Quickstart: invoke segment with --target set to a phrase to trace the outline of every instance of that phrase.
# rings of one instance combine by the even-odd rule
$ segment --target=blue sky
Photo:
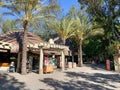
[[[64,14],[66,14],[69,10],[74,5],[74,6],[78,7],[79,3],[78,3],[78,0],[58,0],[59,3],[62,9],[63,9]],[[15,18],[15,16],[5,16],[3,17],[3,21],[4,19],[10,18],[10,19],[14,19]],[[0,8],[0,11],[4,12],[3,11],[6,11],[7,9],[2,9]],[[1,14],[1,13],[0,13]],[[1,29],[1,28],[0,28]],[[1,30],[0,31],[1,31]]]
[[[79,3],[78,4],[78,0],[58,0],[58,2],[63,10],[63,13],[66,14],[73,5],[77,7],[78,7]],[[8,17],[9,16],[4,16],[4,19],[8,18],[6,17],[13,19],[18,17],[16,16],[12,16]],[[7,11],[9,9],[0,9],[2,11]]]
[[[58,0],[61,7],[63,8],[65,14],[66,13],[67,13],[72,6],[75,5],[73,6],[78,6],[79,5],[78,0]]]

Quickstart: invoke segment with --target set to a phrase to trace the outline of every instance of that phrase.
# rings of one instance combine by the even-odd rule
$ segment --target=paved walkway
[[[21,75],[17,73],[9,73],[5,75],[0,75],[0,90],[120,90],[120,73],[119,73],[112,71],[106,71],[103,67],[99,67],[94,65],[86,65],[84,66],[66,70],[62,72],[56,71],[52,73],[49,74],[39,75],[35,73],[31,73],[27,75]]]

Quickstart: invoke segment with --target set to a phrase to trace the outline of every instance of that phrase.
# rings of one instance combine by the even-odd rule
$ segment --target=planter
[[[49,66],[45,66],[44,65],[43,70],[44,73],[53,72],[54,70],[54,66],[52,65],[47,65]]]
[[[68,62],[68,68],[72,68],[72,62]]]
[[[73,68],[76,68],[76,63],[74,61],[73,66]]]

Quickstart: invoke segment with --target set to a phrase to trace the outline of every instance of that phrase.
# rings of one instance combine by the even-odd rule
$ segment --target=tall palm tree
[[[62,41],[62,42],[64,46],[66,42],[66,38],[67,39],[74,35],[74,20],[72,18],[66,17],[64,17],[59,20],[55,20],[55,21],[51,23],[52,22],[48,23],[48,27],[51,28],[56,31],[56,32],[60,37]]]
[[[75,31],[74,35],[76,40],[77,40],[78,44],[78,66],[82,66],[83,65],[82,54],[82,43],[84,39],[88,36],[90,31],[91,25],[89,17],[80,11],[77,11],[75,7],[72,7],[70,10],[70,15],[68,16],[73,17],[74,17],[75,28],[73,29],[75,29],[74,33]]]
[[[32,23],[41,18],[49,17],[53,15],[47,15],[49,14],[45,12],[51,10],[53,10],[55,8],[59,8],[59,6],[53,1],[57,1],[55,0],[8,0],[10,1],[6,0],[2,1],[6,3],[2,6],[5,7],[11,10],[11,12],[9,12],[18,16],[20,16],[19,20],[22,21],[23,21],[24,34],[23,38],[22,49],[22,65],[21,74],[25,75],[26,73],[27,75],[26,68],[27,52],[27,35],[28,29],[31,24]],[[7,14],[9,14],[8,11]]]
[[[66,16],[67,17],[64,17],[59,20],[55,20],[55,22],[50,22],[47,24],[49,28],[50,28],[56,31],[57,35],[61,38],[63,46],[64,45],[66,44],[66,39],[67,39],[73,36],[74,34],[74,22],[73,18],[70,18]],[[63,61],[65,62],[64,64],[66,67],[66,63],[65,65],[66,62],[67,61]],[[63,67],[62,69],[64,69]]]

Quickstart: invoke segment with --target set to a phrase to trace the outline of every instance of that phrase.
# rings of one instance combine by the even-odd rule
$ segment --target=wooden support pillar
[[[64,70],[65,66],[65,57],[63,49],[62,51],[62,55],[61,53],[62,58],[61,56],[62,62],[62,70]]]
[[[32,66],[33,64],[33,57],[31,56],[29,56],[29,71],[31,72],[33,68]]]
[[[41,48],[40,48],[40,52],[39,63],[39,74],[43,74],[43,55],[44,57],[43,53],[43,49]]]
[[[7,50],[8,55],[7,59],[8,57],[8,62],[11,63],[10,58],[10,50]]]
[[[72,67],[73,69],[74,59],[74,53],[72,51]]]

